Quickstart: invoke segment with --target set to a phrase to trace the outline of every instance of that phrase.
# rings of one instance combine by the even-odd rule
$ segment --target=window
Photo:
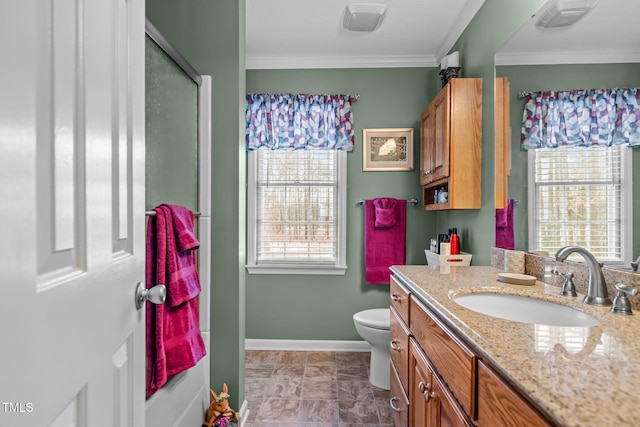
[[[303,150],[271,150],[263,148],[248,152],[247,255],[247,268],[250,273],[277,274],[344,274],[346,267],[345,257],[346,243],[345,238],[346,216],[346,150],[322,150],[310,148]]]
[[[610,265],[627,264],[631,259],[632,232],[631,163],[630,149],[622,146],[607,147],[564,147],[529,150],[529,240],[534,250],[548,251],[551,255],[563,246],[576,245],[586,248],[600,261]]]

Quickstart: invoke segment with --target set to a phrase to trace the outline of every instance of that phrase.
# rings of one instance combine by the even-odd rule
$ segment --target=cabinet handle
[[[401,301],[401,298],[399,294],[393,293],[395,294],[391,294],[391,299],[394,301]]]
[[[398,400],[397,399],[396,397],[392,397],[389,402],[391,409],[396,412],[401,412],[401,409],[396,406],[395,406],[394,402]]]
[[[419,391],[424,395],[427,396],[430,391],[431,387],[431,383],[427,383],[426,385],[421,381],[420,383],[419,381],[418,387]]]
[[[427,176],[431,174],[432,173],[431,169],[428,169],[424,171],[424,175]]]
[[[434,391],[429,394],[429,400],[435,400],[435,399],[437,396],[436,392]]]
[[[391,340],[390,344],[390,348],[396,351],[400,352],[401,350],[401,348],[397,346],[398,342],[398,341],[394,339],[395,340]]]

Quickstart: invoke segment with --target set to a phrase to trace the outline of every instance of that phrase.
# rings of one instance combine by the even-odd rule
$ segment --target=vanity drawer
[[[535,409],[516,392],[490,368],[481,361],[478,361],[478,415],[477,426],[484,427],[515,425],[523,427],[540,427],[551,426],[539,412]]]
[[[409,426],[409,400],[397,372],[392,363],[391,367],[390,392],[391,397],[389,402],[392,416],[394,422],[394,426]]]
[[[409,291],[392,275],[390,279],[390,294],[391,304],[397,311],[403,321],[408,325],[410,320],[409,315]]]
[[[390,350],[392,362],[396,369],[403,388],[406,393],[408,390],[408,378],[409,370],[408,366],[409,356],[409,330],[400,317],[396,310],[392,306],[391,311],[390,322],[391,348]]]
[[[412,297],[410,311],[410,330],[439,375],[444,381],[465,412],[475,419],[476,409],[476,400],[477,356],[439,320],[421,303]]]

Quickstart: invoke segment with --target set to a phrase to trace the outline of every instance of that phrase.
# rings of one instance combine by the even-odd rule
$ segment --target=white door
[[[144,0],[3,0],[0,5],[0,279],[0,427],[35,426],[144,426],[144,310],[137,311],[134,304],[134,286],[144,278]]]

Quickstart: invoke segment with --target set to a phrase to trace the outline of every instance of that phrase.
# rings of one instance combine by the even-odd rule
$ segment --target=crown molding
[[[563,52],[553,53],[527,52],[499,53],[495,55],[495,66],[518,65],[538,65],[567,64],[589,64],[612,63],[636,63],[640,62],[640,50],[631,52],[616,52],[612,51],[596,52],[575,52],[569,53]]]
[[[246,60],[245,68],[249,70],[254,69],[316,69],[339,68],[409,68],[434,67],[438,65],[435,55],[385,55],[383,56],[331,56],[323,57],[319,56],[309,57],[302,57],[298,56],[292,57],[283,56],[279,57],[275,56],[271,57],[247,57]]]

